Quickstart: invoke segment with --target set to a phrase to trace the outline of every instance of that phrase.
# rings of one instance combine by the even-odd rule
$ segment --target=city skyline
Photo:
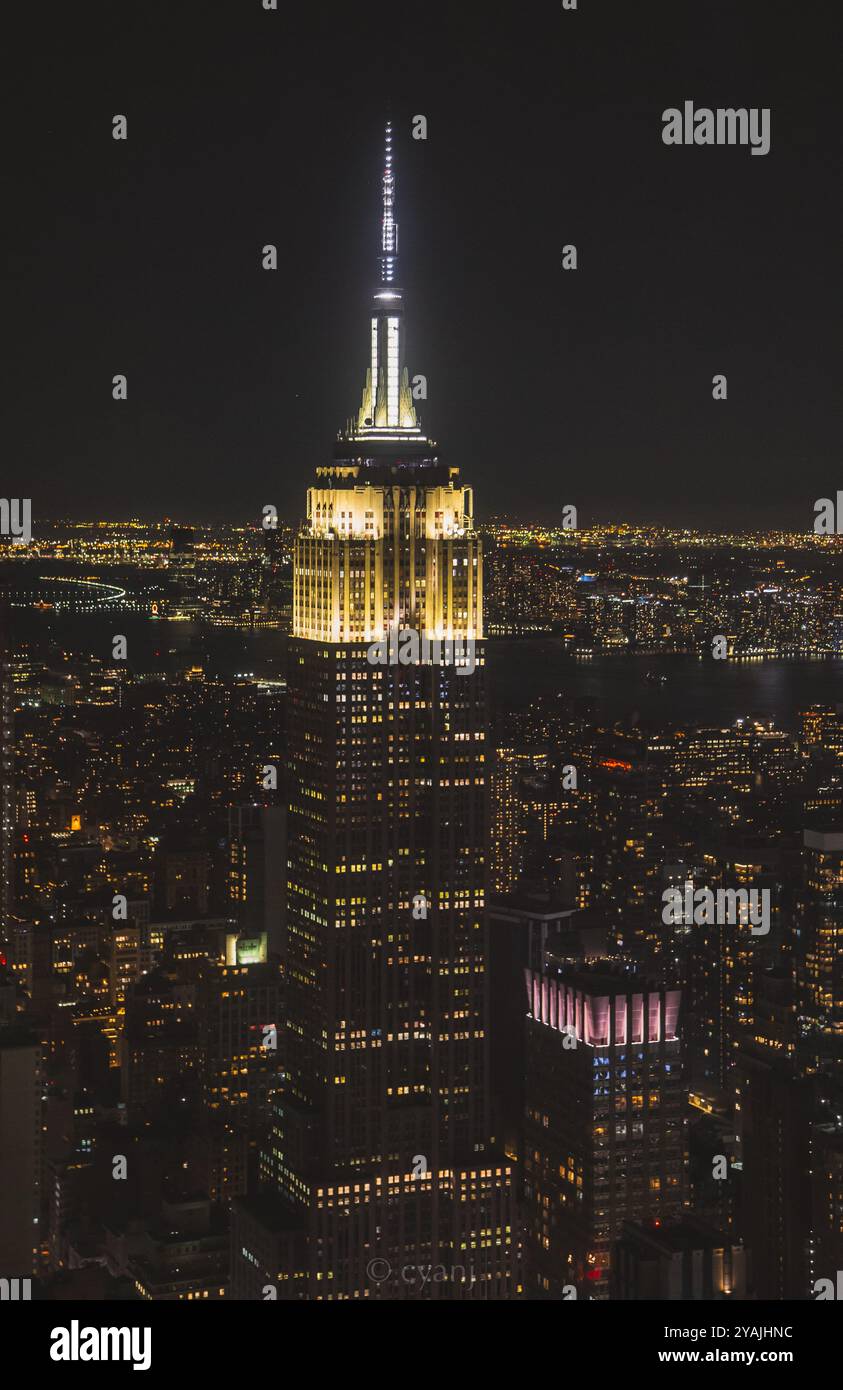
[[[0,1302],[108,1304],[112,1322],[181,1327],[177,1304],[214,1305],[221,1341],[246,1346],[267,1304],[293,1302],[599,1302],[624,1368],[672,1359],[671,1338],[709,1338],[702,1360],[803,1360],[802,1305],[843,1296],[843,491],[834,481],[829,215],[822,219],[826,51],[804,68],[782,14],[760,29],[716,0],[703,19],[654,0],[645,41],[640,10],[565,0],[514,28],[508,8],[404,17],[382,34],[372,15],[338,26],[258,0],[249,14],[115,18],[77,70],[69,119],[59,26],[45,38],[43,97],[27,140],[55,139],[23,176],[33,219],[63,191],[51,261],[40,223],[16,288],[41,283],[13,368],[10,430],[21,441],[0,506],[0,1155]],[[79,1360],[79,1323],[53,1330]],[[51,408],[36,410],[38,350]],[[585,1315],[582,1348],[603,1354]]]

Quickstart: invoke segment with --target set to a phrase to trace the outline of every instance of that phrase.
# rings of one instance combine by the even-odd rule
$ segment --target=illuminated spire
[[[407,369],[404,365],[403,322],[403,294],[396,282],[398,249],[398,227],[395,217],[395,183],[392,121],[388,121],[385,128],[384,161],[382,184],[382,213],[379,264],[379,282],[374,293],[370,319],[370,364],[367,372],[362,401],[356,420],[349,422],[347,436],[356,439],[380,440],[385,443],[424,439],[417,420]]]
[[[398,228],[394,218],[395,186],[392,145],[392,123],[387,122],[385,134],[385,160],[383,178],[383,206],[381,252],[381,285],[389,285],[393,284],[398,250]]]

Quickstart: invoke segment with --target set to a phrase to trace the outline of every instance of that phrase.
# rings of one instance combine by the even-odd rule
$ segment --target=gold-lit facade
[[[473,530],[473,489],[460,485],[456,467],[444,469],[431,460],[413,483],[392,483],[390,472],[374,468],[378,481],[369,481],[373,465],[362,463],[317,470],[327,484],[308,489],[306,524],[296,542],[294,556],[293,635],[298,638],[334,642],[372,642],[383,638],[389,625],[412,629],[429,638],[482,640],[482,543]]]

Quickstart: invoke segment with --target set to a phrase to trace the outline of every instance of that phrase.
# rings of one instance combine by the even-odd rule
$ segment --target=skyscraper
[[[525,971],[528,993],[526,1115],[524,1162],[527,1227],[528,1285],[532,1294],[568,1297],[608,1298],[613,1243],[621,1236],[625,1222],[663,1222],[679,1219],[685,1206],[687,1185],[685,1094],[681,1076],[680,993],[603,961],[584,966],[556,965],[550,959],[544,971]]]
[[[4,575],[0,580],[0,943],[6,944],[12,941],[14,901],[14,873],[12,860],[15,825],[14,759],[13,749],[14,729],[14,696],[11,672],[11,655],[9,635],[9,606]]]
[[[420,428],[404,361],[403,298],[399,283],[392,127],[387,125],[379,273],[369,318],[369,361],[360,409],[337,439],[333,461],[318,470],[294,553],[293,635],[289,653],[287,866],[284,954],[287,988],[284,1084],[262,1175],[302,1234],[308,1298],[491,1298],[513,1294],[512,1172],[492,1140],[488,1086],[488,994],[485,896],[488,864],[487,743],[482,601],[482,549],[473,525],[473,494]],[[255,1293],[265,1282],[256,1255],[234,1235],[234,1258],[255,1265]],[[279,1297],[298,1285],[288,1270],[279,1276]],[[235,1290],[247,1295],[250,1285],[234,1269]],[[242,1230],[254,1230],[254,1213],[242,1213]]]
[[[843,1126],[836,1120],[814,1126],[811,1132],[811,1163],[812,1215],[811,1263],[808,1288],[812,1288],[817,1278],[830,1279],[836,1283],[837,1271],[843,1268]]]
[[[798,1010],[805,1051],[817,1064],[839,1071],[843,1052],[843,956],[840,949],[843,932],[843,834],[835,828],[809,828],[803,834],[803,883],[796,902]]]
[[[810,1081],[798,1075],[790,1064],[770,1049],[756,1048],[741,1057],[740,1125],[744,1180],[741,1186],[740,1232],[751,1255],[751,1293],[760,1300],[803,1299],[808,1293],[809,1251],[808,1235],[811,1218],[811,1190],[810,1169],[812,1098]]]
[[[266,933],[269,952],[278,950],[283,910],[282,899],[284,872],[284,812],[282,807],[253,804],[239,804],[229,808],[227,897],[241,929],[255,935]]]
[[[35,1034],[24,1025],[0,1026],[0,1180],[7,1198],[0,1230],[0,1278],[26,1278],[33,1273],[38,1248],[41,1180],[42,1107],[41,1096],[41,1049]]]

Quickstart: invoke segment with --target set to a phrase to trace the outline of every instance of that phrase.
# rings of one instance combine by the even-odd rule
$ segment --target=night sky
[[[377,266],[382,126],[390,108],[397,132],[397,205],[410,372],[428,376],[422,423],[475,488],[480,516],[504,509],[550,521],[573,501],[583,525],[597,519],[809,529],[815,500],[843,486],[839,448],[840,132],[835,100],[839,4],[755,0],[579,1],[578,12],[562,12],[561,0],[520,4],[292,5],[267,13],[259,1],[123,0],[119,4],[35,5],[6,28],[6,233],[10,240],[3,494],[32,497],[35,536],[40,516],[256,520],[267,502],[293,520],[304,511],[304,491],[360,397],[367,359],[367,305]],[[691,99],[698,106],[770,106],[772,146],[766,158],[742,148],[674,148],[663,145],[661,112]],[[279,271],[260,269],[260,247],[277,243]],[[128,374],[128,402],[112,401],[111,376]],[[409,138],[413,114],[428,116],[427,142]],[[128,142],[111,140],[113,114],[128,116]],[[728,401],[713,402],[711,377],[727,374]],[[577,244],[579,269],[562,270],[563,244]]]

